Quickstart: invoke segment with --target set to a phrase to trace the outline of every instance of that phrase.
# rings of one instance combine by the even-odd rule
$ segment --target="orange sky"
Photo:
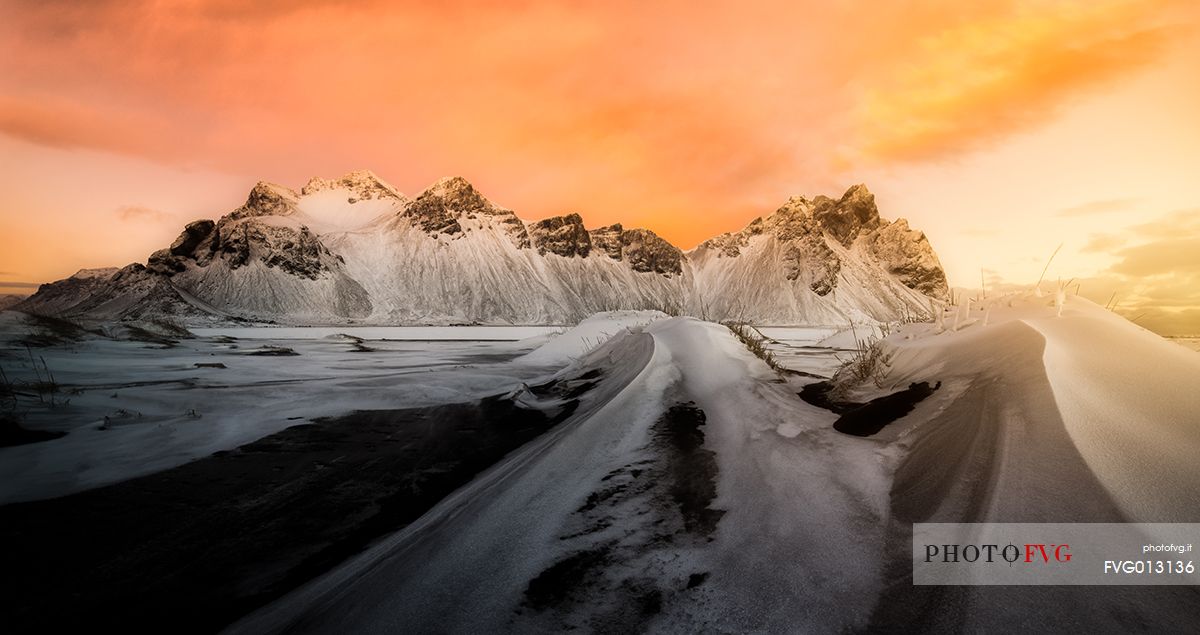
[[[650,227],[684,249],[772,210],[792,194],[836,194],[852,183],[867,182],[886,217],[904,216],[929,235],[955,285],[977,286],[982,268],[992,285],[1032,281],[1058,243],[1065,243],[1050,276],[1086,278],[1084,292],[1105,300],[1115,290],[1138,322],[1166,333],[1200,330],[1200,241],[1200,81],[1200,22],[1190,2],[1055,2],[922,0],[913,2],[255,2],[89,2],[0,0],[0,293],[68,275],[80,267],[125,264],[172,240],[182,222],[235,208],[259,178],[299,187],[309,178],[369,167],[411,195],[442,175],[463,174],[493,200],[529,219],[578,210],[591,227],[614,222]]]

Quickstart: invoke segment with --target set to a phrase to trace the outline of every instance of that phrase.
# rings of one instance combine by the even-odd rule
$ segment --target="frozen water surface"
[[[557,368],[514,360],[562,329],[551,327],[389,327],[204,329],[172,344],[111,340],[93,336],[52,346],[26,348],[19,340],[28,329],[14,314],[6,314],[0,329],[0,367],[12,383],[29,386],[51,373],[58,390],[52,395],[29,390],[17,407],[25,428],[68,433],[59,439],[0,449],[0,503],[59,496],[179,465],[219,450],[230,449],[296,424],[356,410],[413,407],[467,400],[510,389]]]

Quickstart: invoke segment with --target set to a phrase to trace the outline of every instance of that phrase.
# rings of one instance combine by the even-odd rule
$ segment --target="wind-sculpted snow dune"
[[[1083,300],[1069,298],[1060,313],[1047,298],[1010,296],[973,309],[951,308],[940,324],[907,324],[881,342],[881,365],[868,382],[842,385],[845,398],[866,401],[924,381],[939,388],[922,392],[909,413],[862,438],[835,431],[838,415],[799,399],[800,376],[780,376],[747,351],[724,326],[681,317],[625,327],[575,365],[613,367],[637,358],[636,376],[592,416],[574,419],[509,457],[405,530],[233,628],[237,632],[303,631],[410,632],[553,631],[792,632],[940,630],[964,632],[1001,628],[1105,631],[1117,620],[1133,631],[1171,631],[1200,619],[1200,604],[1191,588],[1079,587],[942,588],[912,586],[909,556],[912,522],[1104,522],[1193,520],[1199,511],[1200,471],[1182,460],[1200,449],[1195,383],[1200,376],[1200,356],[1155,337]]]
[[[1036,628],[1049,631],[1110,630],[1115,622],[1135,631],[1172,632],[1200,616],[1199,596],[1192,587],[945,587],[912,587],[908,549],[912,522],[1193,522],[1200,514],[1200,396],[1200,355],[1164,340],[1081,298],[1065,297],[1060,310],[1052,299],[1029,294],[997,298],[974,306],[949,308],[940,325],[911,324],[880,343],[886,364],[880,381],[859,390],[864,395],[890,391],[916,381],[944,382],[925,406],[928,416],[912,417],[876,437],[902,452],[892,485],[889,543],[896,547],[888,576],[889,586],[872,618],[872,628],[887,629],[903,623],[930,629],[972,632],[1002,628]]]
[[[1182,522],[1195,518],[1200,506],[1200,472],[1194,461],[1200,454],[1200,355],[1165,340],[1081,298],[1067,297],[1061,312],[1052,306],[1055,300],[1028,295],[1001,298],[974,307],[951,308],[942,325],[908,324],[881,343],[888,368],[883,384],[889,388],[915,381],[941,381],[946,385],[935,397],[941,411],[922,423],[887,434],[910,450],[898,473],[897,488],[912,488],[897,495],[903,515],[910,520],[964,518],[981,521],[1047,522],[1056,520]],[[976,491],[955,490],[950,484],[965,475]],[[975,463],[936,461],[934,455],[972,458]]]

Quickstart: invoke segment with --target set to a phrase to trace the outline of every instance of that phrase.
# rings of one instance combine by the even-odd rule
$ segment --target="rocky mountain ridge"
[[[313,178],[299,191],[265,182],[255,185],[244,204],[217,220],[203,219],[188,223],[172,244],[151,254],[146,263],[101,272],[89,271],[44,286],[16,309],[60,316],[113,320],[164,316],[191,322],[241,320],[302,324],[570,323],[599,310],[656,308],[713,319],[738,319],[769,324],[826,324],[893,319],[929,310],[931,299],[946,295],[945,276],[927,239],[903,220],[885,222],[879,215],[873,195],[862,185],[853,186],[839,199],[793,197],[772,214],[755,219],[740,231],[722,234],[685,253],[648,229],[626,229],[620,223],[588,230],[577,212],[528,222],[486,198],[462,177],[443,178],[411,199],[367,170],[330,180]]]

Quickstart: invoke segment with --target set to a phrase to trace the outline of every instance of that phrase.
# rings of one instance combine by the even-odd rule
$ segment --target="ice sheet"
[[[32,394],[21,399],[18,412],[26,428],[68,432],[59,439],[0,449],[0,503],[58,496],[172,467],[219,450],[227,450],[289,426],[358,409],[411,407],[459,401],[507,390],[536,377],[555,372],[556,367],[511,361],[544,341],[547,329],[454,327],[431,329],[331,329],[259,328],[218,329],[168,348],[142,342],[109,340],[93,337],[79,343],[27,350],[11,341],[18,325],[7,320],[8,333],[0,333],[0,366],[12,383],[34,382],[44,363],[60,386],[52,407]],[[417,341],[357,339],[336,334],[355,334],[359,337],[418,337]],[[471,341],[482,336],[506,341]]]

